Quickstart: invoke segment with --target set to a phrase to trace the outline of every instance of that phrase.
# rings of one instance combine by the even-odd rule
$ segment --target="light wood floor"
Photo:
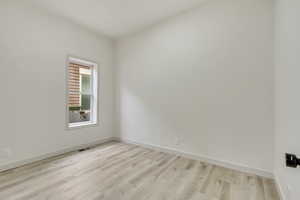
[[[279,200],[273,180],[224,168],[193,160],[140,147],[123,143],[111,142],[99,146],[84,152],[75,152],[38,162],[16,169],[0,173],[0,200],[96,200],[100,199],[107,200]]]

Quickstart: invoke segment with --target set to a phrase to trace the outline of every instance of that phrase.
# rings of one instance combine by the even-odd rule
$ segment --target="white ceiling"
[[[163,19],[177,14],[188,9],[195,7],[205,0],[31,0],[37,5],[44,8],[57,15],[69,18],[71,20],[77,23],[85,26],[100,33],[115,37],[122,36],[139,30]]]

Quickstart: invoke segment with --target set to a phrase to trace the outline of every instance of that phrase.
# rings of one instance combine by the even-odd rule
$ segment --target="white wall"
[[[0,20],[1,28],[0,35],[1,103],[0,158],[0,165],[8,164],[17,161],[34,157],[79,145],[110,137],[113,135],[114,111],[113,54],[114,47],[111,40],[88,31],[61,18],[56,17],[34,8],[24,1],[13,1],[5,0],[0,2]],[[95,61],[99,64],[100,70],[100,126],[69,131],[65,130],[65,100],[66,92],[65,87],[66,59],[69,54]],[[8,158],[3,158],[3,149],[11,149],[12,155]]]
[[[138,142],[167,147],[232,163],[271,172],[273,168],[273,105],[273,75],[273,0],[215,0],[210,1],[198,8],[170,19],[143,31],[119,40],[117,45],[118,49],[119,83],[119,133],[122,138]]]
[[[294,153],[300,156],[300,94],[299,90],[300,80],[300,26],[299,22],[300,18],[300,1],[294,0],[277,0],[276,13],[276,52],[276,77],[275,81],[276,87],[276,130],[275,139],[276,143],[275,166],[275,174],[287,199],[291,200],[295,200],[299,199],[300,193],[300,169],[293,169],[284,167],[285,162],[284,155],[287,152]]]

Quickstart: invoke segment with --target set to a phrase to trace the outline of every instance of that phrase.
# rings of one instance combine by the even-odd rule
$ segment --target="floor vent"
[[[82,152],[90,149],[90,147],[86,148],[83,148],[78,150],[78,152]]]

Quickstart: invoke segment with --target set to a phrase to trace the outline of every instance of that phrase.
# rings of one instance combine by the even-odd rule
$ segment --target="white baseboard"
[[[260,169],[253,168],[235,163],[230,162],[216,159],[201,155],[197,155],[192,153],[186,152],[181,151],[177,149],[168,148],[159,146],[157,145],[142,143],[122,138],[114,138],[115,141],[120,141],[126,143],[133,144],[160,151],[174,154],[193,159],[224,167],[247,173],[258,175],[264,177],[270,178],[274,178],[273,173],[271,172]]]
[[[216,159],[201,155],[196,155],[192,153],[185,152],[175,149],[163,147],[157,145],[147,144],[125,139],[123,138],[112,137],[103,139],[90,143],[76,146],[69,148],[63,149],[58,151],[46,154],[36,157],[17,161],[4,165],[0,166],[0,172],[4,171],[25,165],[31,163],[45,159],[55,156],[70,152],[75,151],[79,149],[88,147],[101,144],[106,142],[113,141],[118,141],[133,144],[160,151],[174,154],[197,160],[224,167],[240,171],[257,175],[269,178],[274,178],[273,173],[264,170],[258,169],[253,168],[234,163]],[[281,192],[281,188],[279,186],[278,190]],[[277,184],[280,183],[276,179]],[[281,200],[285,200],[284,198]]]
[[[282,183],[277,173],[276,172],[275,170],[274,174],[274,178],[276,183],[276,187],[280,197],[280,200],[287,200],[287,198],[284,192],[283,188]]]
[[[107,142],[114,141],[115,139],[111,137],[109,138],[101,139],[90,143],[79,145],[73,147],[67,148],[61,150],[35,157],[27,159],[16,161],[8,164],[2,165],[0,165],[0,172],[6,171],[7,170],[12,169],[28,164],[38,161],[46,159],[52,157],[56,156],[70,152],[75,151],[80,149],[89,147],[102,144]]]
[[[160,151],[164,152],[178,155],[193,159],[224,167],[244,172],[254,174],[265,177],[270,178],[274,178],[276,183],[277,190],[279,193],[281,200],[287,200],[282,187],[280,179],[276,173],[269,172],[264,170],[252,168],[247,166],[245,166],[238,164],[220,160],[207,157],[208,156],[196,155],[191,153],[185,152],[175,149],[163,147],[156,145],[148,144],[134,141],[122,138],[114,137],[110,137],[103,139],[99,140],[86,144],[78,145],[73,147],[67,148],[54,152],[42,155],[37,157],[21,160],[4,165],[0,166],[0,172],[4,171],[25,165],[31,163],[49,158],[55,156],[78,150],[79,149],[85,148],[101,144],[112,141],[122,142],[126,143],[133,144]]]

